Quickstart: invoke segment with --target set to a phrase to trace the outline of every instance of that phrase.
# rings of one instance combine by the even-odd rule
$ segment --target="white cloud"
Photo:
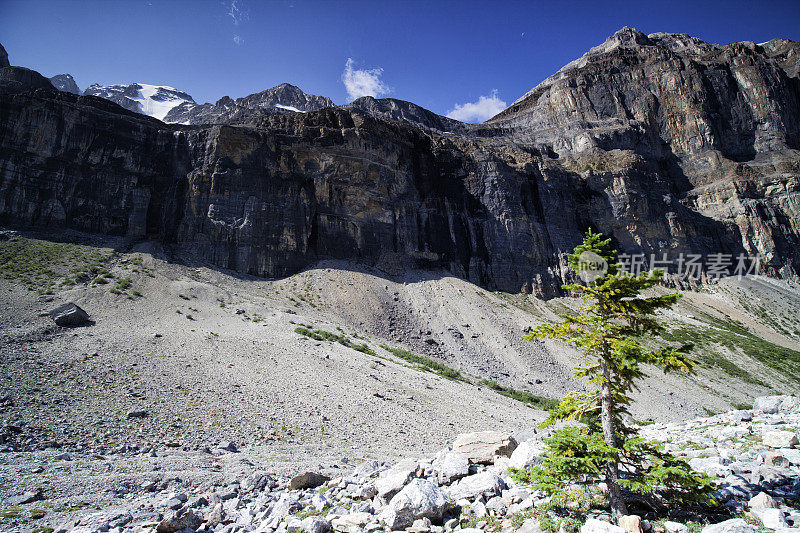
[[[447,113],[447,117],[464,122],[474,123],[478,122],[482,122],[496,115],[507,107],[507,103],[498,97],[498,92],[496,89],[491,92],[490,96],[480,96],[476,102],[470,102],[463,104],[456,104],[452,110]]]
[[[244,41],[245,40],[238,35],[234,33],[233,40],[236,45],[239,45],[243,43]]]
[[[384,84],[381,78],[383,72],[383,68],[363,69],[354,69],[355,62],[352,58],[348,58],[343,72],[341,77],[351,101],[363,96],[369,96],[378,97],[386,95],[391,92],[391,88]]]
[[[226,3],[224,4],[227,10],[227,14],[232,20],[234,25],[238,25],[239,23],[244,21],[248,19],[248,14],[246,8],[241,4],[239,0],[230,0],[230,3]]]

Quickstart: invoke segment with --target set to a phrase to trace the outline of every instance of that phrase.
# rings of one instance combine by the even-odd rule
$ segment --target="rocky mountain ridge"
[[[216,265],[259,276],[284,276],[324,257],[352,257],[391,270],[410,266],[442,267],[482,286],[509,291],[531,291],[544,297],[558,294],[567,272],[560,258],[589,226],[612,236],[617,247],[631,254],[761,255],[766,274],[792,278],[800,271],[799,97],[796,43],[775,40],[765,44],[735,43],[722,47],[678,34],[643,34],[626,27],[485,124],[463,126],[400,101],[367,99],[336,109],[321,99],[310,103],[318,111],[275,113],[275,95],[265,94],[193,108],[175,119],[208,121],[200,115],[225,116],[227,124],[189,128],[169,126],[117,112],[82,97],[23,90],[0,101],[4,132],[0,166],[4,176],[0,218],[6,223],[51,225],[163,240]],[[47,143],[31,137],[30,131],[47,131]],[[86,126],[103,142],[86,143]],[[79,123],[65,111],[80,108]],[[44,161],[64,161],[54,171]]]

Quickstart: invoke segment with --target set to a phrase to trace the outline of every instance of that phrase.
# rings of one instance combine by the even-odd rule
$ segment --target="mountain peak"
[[[85,95],[98,96],[112,101],[131,111],[151,116],[163,121],[173,109],[186,103],[195,104],[193,98],[187,93],[168,86],[163,86],[140,83],[132,83],[127,85],[121,84],[103,86],[96,84],[91,85],[84,91]]]
[[[50,78],[49,78],[54,87],[60,91],[67,92],[79,95],[82,93],[74,79],[70,74],[64,73],[66,74],[59,74]]]
[[[1,43],[0,46],[0,68],[5,67],[9,67],[10,65],[9,58],[8,60],[8,55]]]

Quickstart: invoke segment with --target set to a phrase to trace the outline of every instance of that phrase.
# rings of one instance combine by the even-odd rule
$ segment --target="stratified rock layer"
[[[97,98],[21,88],[19,81],[0,98],[0,223],[63,227],[162,240],[218,266],[260,276],[283,276],[297,271],[323,257],[356,258],[392,273],[407,266],[443,268],[483,286],[508,291],[529,290],[541,296],[556,295],[565,278],[562,256],[589,226],[610,235],[624,252],[652,254],[762,254],[768,274],[795,277],[800,269],[800,81],[797,76],[798,43],[782,40],[716,46],[685,35],[643,34],[627,27],[551,77],[489,122],[474,126],[461,125],[405,102],[365,99],[345,108],[329,108],[326,100],[303,100],[319,110],[275,113],[275,97],[303,94],[286,85],[251,97],[245,113],[241,101],[219,102],[206,111],[225,124],[197,127],[169,125],[128,112]]]

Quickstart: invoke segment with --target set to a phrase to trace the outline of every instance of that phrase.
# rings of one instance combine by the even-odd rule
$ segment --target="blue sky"
[[[287,81],[309,93],[330,96],[336,104],[344,104],[360,93],[368,92],[408,100],[441,114],[452,112],[467,119],[472,109],[479,111],[510,103],[561,67],[627,24],[648,33],[660,31],[686,33],[720,44],[743,40],[762,42],[778,36],[800,41],[800,2],[647,2],[548,2],[398,1],[390,2],[281,0],[268,2],[247,0],[175,1],[142,0],[90,2],[42,0],[0,0],[0,39],[14,65],[28,66],[48,76],[71,72],[82,89],[95,82],[102,84],[138,82],[167,85],[189,92],[197,102],[215,101],[222,96],[241,97]]]

